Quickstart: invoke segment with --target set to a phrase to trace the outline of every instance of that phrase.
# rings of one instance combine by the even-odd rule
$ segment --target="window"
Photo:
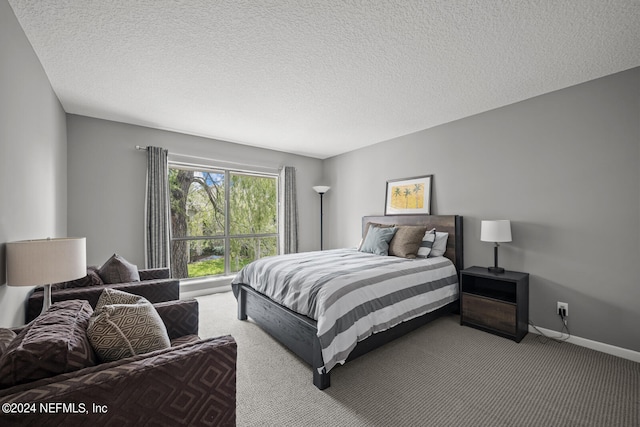
[[[170,164],[169,175],[171,210],[171,262],[172,276],[176,278],[189,278],[233,274],[253,260],[278,253],[277,176],[273,175]]]

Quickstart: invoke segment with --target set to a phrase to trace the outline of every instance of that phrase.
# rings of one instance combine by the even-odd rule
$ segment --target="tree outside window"
[[[171,260],[172,276],[176,278],[189,278],[231,274],[238,271],[245,265],[258,258],[277,254],[278,237],[277,198],[277,176],[268,175],[170,165],[169,174],[171,209]]]

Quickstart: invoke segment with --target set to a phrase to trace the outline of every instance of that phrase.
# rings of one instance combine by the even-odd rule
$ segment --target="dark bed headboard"
[[[386,216],[364,216],[362,219],[362,235],[364,236],[368,222],[389,225],[426,225],[429,229],[434,228],[438,231],[450,233],[447,243],[447,248],[444,256],[450,259],[455,265],[458,271],[464,269],[463,246],[463,217],[456,215],[390,215]]]

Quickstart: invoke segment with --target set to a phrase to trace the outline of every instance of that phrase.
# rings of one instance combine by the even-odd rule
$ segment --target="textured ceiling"
[[[396,0],[364,1],[324,0],[222,1],[200,0],[9,0],[66,112],[96,117],[324,158],[434,126],[640,65],[640,0],[509,1],[503,0]]]

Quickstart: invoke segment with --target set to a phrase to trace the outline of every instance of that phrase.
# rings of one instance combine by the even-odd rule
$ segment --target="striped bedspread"
[[[244,283],[289,309],[316,320],[326,372],[339,363],[344,363],[356,344],[374,333],[386,330],[400,323],[430,312],[458,299],[458,282],[455,267],[451,261],[443,257],[412,260],[390,256],[382,256],[360,252],[353,248],[283,255],[259,259],[244,267],[233,280],[234,284]]]

